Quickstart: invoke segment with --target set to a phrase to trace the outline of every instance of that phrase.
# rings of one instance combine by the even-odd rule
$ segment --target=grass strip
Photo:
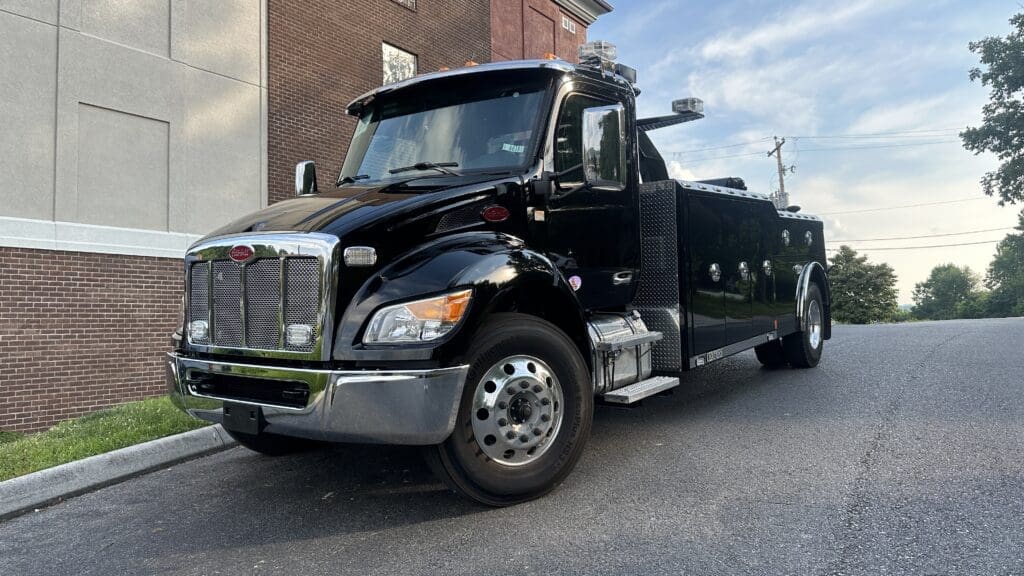
[[[0,481],[80,459],[208,425],[183,413],[172,404],[167,396],[119,405],[62,422],[43,432],[25,435],[0,431]]]

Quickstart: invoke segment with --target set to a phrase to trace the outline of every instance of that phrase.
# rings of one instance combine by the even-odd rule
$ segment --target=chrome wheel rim
[[[561,389],[553,370],[542,360],[528,355],[514,355],[501,360],[488,369],[477,384],[473,398],[471,418],[474,438],[484,455],[502,466],[522,466],[539,458],[550,448],[560,429],[564,407]]]
[[[817,349],[821,343],[822,327],[821,312],[819,304],[816,300],[812,300],[808,305],[807,318],[807,329],[809,333],[809,342],[812,348]]]

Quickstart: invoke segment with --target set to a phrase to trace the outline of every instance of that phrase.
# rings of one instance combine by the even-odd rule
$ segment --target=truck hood
[[[495,192],[495,175],[467,175],[456,177],[440,176],[393,182],[370,186],[348,185],[312,196],[295,198],[279,202],[238,219],[208,234],[200,242],[214,237],[251,232],[322,232],[344,237],[357,230],[367,230],[379,224],[410,218],[434,209],[441,205],[459,201],[463,198]]]

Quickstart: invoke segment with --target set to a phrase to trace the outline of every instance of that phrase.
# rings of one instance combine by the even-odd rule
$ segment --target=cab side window
[[[572,94],[564,102],[559,115],[555,133],[555,172],[567,172],[561,177],[560,181],[563,186],[570,186],[582,183],[584,179],[583,162],[583,111],[588,108],[603,106],[610,103],[580,94]]]

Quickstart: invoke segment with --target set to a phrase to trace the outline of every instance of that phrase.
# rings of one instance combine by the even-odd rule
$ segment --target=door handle
[[[713,282],[719,282],[721,275],[721,269],[718,263],[714,263],[710,265],[708,272],[710,277]]]
[[[749,272],[749,267],[747,262],[740,262],[738,266],[738,270],[743,281],[749,280],[750,275]]]

